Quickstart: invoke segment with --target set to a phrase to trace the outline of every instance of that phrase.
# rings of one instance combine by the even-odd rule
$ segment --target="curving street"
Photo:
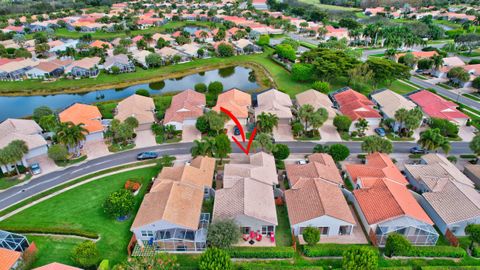
[[[175,144],[166,144],[140,149],[131,150],[113,154],[68,167],[62,170],[49,173],[34,179],[26,184],[13,187],[0,193],[0,210],[5,209],[30,197],[69,181],[92,173],[134,162],[136,161],[136,156],[139,152],[146,151],[154,151],[161,155],[176,155],[189,154],[193,143],[177,143]],[[288,145],[291,153],[311,153],[313,148],[318,143],[312,142],[298,142],[281,142]],[[466,154],[471,152],[467,142],[451,142],[452,147],[451,154]],[[394,153],[409,153],[409,149],[417,144],[413,142],[393,142],[394,146]],[[341,142],[349,148],[352,154],[362,153],[361,148],[361,142]],[[243,153],[233,142],[232,147],[234,153]],[[333,144],[334,142],[326,144]]]

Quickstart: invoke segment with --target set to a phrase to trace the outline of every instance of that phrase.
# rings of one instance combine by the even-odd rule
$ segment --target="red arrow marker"
[[[255,127],[249,139],[248,145],[246,150],[242,145],[236,138],[237,137],[232,136],[232,138],[234,141],[239,147],[246,155],[249,155],[250,148],[257,131],[256,127]]]
[[[220,110],[229,116],[234,122],[239,129],[243,142],[245,142],[245,134],[242,126],[237,118],[228,110],[222,107],[220,107]]]

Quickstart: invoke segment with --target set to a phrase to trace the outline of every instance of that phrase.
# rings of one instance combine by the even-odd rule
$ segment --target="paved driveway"
[[[319,141],[326,142],[337,142],[341,141],[341,138],[334,125],[333,124],[333,119],[328,119],[322,126],[319,130],[321,136],[321,140]]]
[[[473,138],[475,135],[475,133],[476,129],[472,126],[460,126],[459,129],[459,135],[461,139],[462,137],[462,141],[466,142],[470,142]]]
[[[59,168],[52,159],[48,158],[48,156],[46,155],[42,155],[27,160],[28,164],[31,165],[35,163],[39,163],[42,173],[39,175],[32,176],[35,177],[40,176],[58,170]]]
[[[141,148],[146,147],[153,146],[157,145],[154,134],[153,134],[151,130],[142,130],[136,132],[137,136],[135,140],[135,144],[136,144],[135,148]]]
[[[196,125],[185,125],[183,126],[182,135],[182,142],[192,142],[195,140],[200,140],[201,138],[201,134],[195,126]]]
[[[84,146],[83,149],[88,159],[94,159],[100,157],[106,156],[106,155],[110,154],[108,147],[103,140],[100,140],[96,141],[87,141]]]
[[[292,141],[294,140],[293,137],[290,124],[280,124],[275,128],[273,130],[273,136],[276,142],[277,141]]]

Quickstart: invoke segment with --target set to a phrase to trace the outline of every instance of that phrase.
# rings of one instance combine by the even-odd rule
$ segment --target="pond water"
[[[175,92],[189,89],[193,89],[195,84],[200,83],[208,84],[213,81],[220,81],[224,86],[224,90],[235,88],[246,91],[256,90],[259,86],[256,81],[252,70],[247,68],[238,66],[214,70],[172,79],[146,84],[139,84],[120,89],[109,89],[77,94],[57,94],[41,96],[30,96],[0,97],[0,121],[10,118],[18,118],[28,116],[32,114],[35,108],[42,106],[47,106],[55,110],[60,110],[76,102],[85,103],[92,103],[111,100],[116,100],[125,98],[133,94],[139,89],[147,89],[153,96],[170,92]]]
[[[182,29],[187,32],[191,35],[192,35],[198,30],[203,30],[207,31],[209,29],[205,27],[191,26],[186,26]]]

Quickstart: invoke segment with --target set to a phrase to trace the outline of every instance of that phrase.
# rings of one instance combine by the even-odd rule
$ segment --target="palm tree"
[[[67,122],[65,123],[61,123],[58,130],[57,135],[57,140],[61,143],[65,145],[69,150],[74,152],[77,157],[79,154],[79,146],[81,142],[85,140],[87,133],[88,135],[88,130],[84,128],[84,124],[81,123],[77,125],[71,122]]]
[[[451,146],[449,141],[443,136],[441,134],[440,130],[437,128],[433,129],[429,129],[425,131],[420,134],[420,138],[417,143],[423,147],[425,149],[431,151],[437,151],[437,149],[441,148],[447,155],[450,150],[451,150]]]
[[[257,116],[257,126],[261,132],[272,134],[273,128],[278,126],[278,121],[279,119],[277,115],[271,113],[267,113],[263,112],[261,114]]]
[[[164,127],[164,131],[166,135],[167,139],[169,139],[173,138],[173,134],[174,135],[176,130],[174,125],[167,125]]]
[[[315,110],[313,106],[309,104],[304,104],[306,105],[301,106],[298,112],[298,117],[303,121],[304,125],[304,129],[305,131],[307,130],[309,126],[309,122],[313,113],[315,112]]]
[[[435,69],[435,70],[439,70],[442,67],[443,63],[443,57],[441,55],[437,54],[431,57],[433,58],[431,58],[433,61],[433,65]]]
[[[367,129],[369,125],[369,124],[367,120],[363,118],[361,118],[355,123],[355,127],[357,130],[359,138],[365,136],[365,132]]]
[[[9,163],[13,163],[15,167],[17,175],[19,175],[20,174],[17,163],[18,161],[23,159],[24,155],[28,153],[29,151],[28,147],[26,142],[22,140],[15,140],[11,142],[6,146],[7,158],[8,156],[7,160],[9,160]]]
[[[325,122],[328,118],[328,113],[326,109],[325,108],[321,108],[312,114],[312,115],[310,119],[310,123],[313,129],[319,129]]]
[[[203,140],[196,140],[194,141],[194,145],[191,149],[191,153],[193,157],[200,156],[207,156],[212,157],[214,153],[215,149],[215,139],[210,137],[205,137],[201,139]]]
[[[200,34],[201,39],[202,37],[202,42],[205,42],[205,39],[210,35],[205,31],[201,31]]]
[[[265,133],[258,133],[255,137],[254,141],[252,143],[253,148],[256,149],[261,148],[261,150],[265,152],[270,153],[272,152],[274,148],[274,144],[271,136]]]

